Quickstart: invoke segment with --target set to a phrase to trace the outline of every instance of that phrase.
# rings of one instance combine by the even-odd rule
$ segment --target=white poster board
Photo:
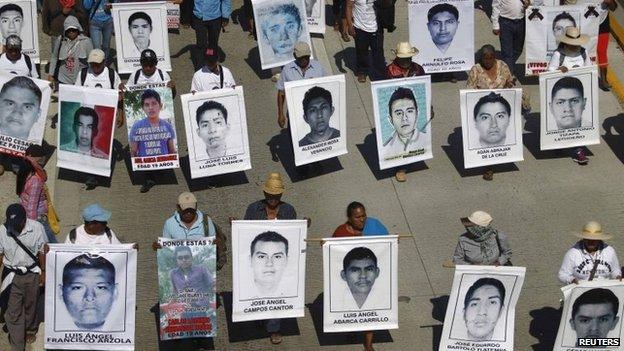
[[[23,156],[27,148],[32,144],[42,145],[47,114],[50,102],[51,89],[48,81],[28,77],[0,74],[0,152],[19,156]]]
[[[460,90],[460,107],[462,123],[462,128],[464,163],[464,168],[471,168],[490,165],[514,162],[523,160],[522,125],[521,105],[522,89],[481,89],[479,90]]]
[[[524,280],[526,267],[488,266],[473,266],[457,265],[455,271],[453,283],[446,312],[439,350],[443,351],[460,350],[485,351],[493,350],[508,351],[514,350],[514,339],[515,309]]]
[[[324,34],[326,29],[325,20],[325,0],[304,0],[306,12],[308,26],[310,33],[317,33]]]
[[[234,322],[280,318],[303,317],[305,304],[305,280],[307,220],[287,220],[241,221],[232,221],[233,297],[232,318]]]
[[[343,332],[398,329],[398,285],[397,281],[398,273],[397,259],[398,251],[398,236],[363,236],[357,237],[326,238],[323,247],[324,306],[323,315],[323,332]]]
[[[5,0],[0,2],[0,42],[4,45],[7,37],[10,35],[18,35],[22,40],[22,53],[27,55],[32,59],[33,63],[40,63],[39,41],[38,34],[39,33],[38,22],[37,5],[36,0]]]
[[[182,95],[181,98],[186,134],[191,175],[192,179],[215,175],[247,170],[251,168],[249,145],[244,98],[243,87],[238,85],[235,89],[221,89]]]
[[[45,328],[45,349],[81,350],[135,350],[136,269],[137,253],[132,244],[114,244],[95,247],[70,244],[49,244],[50,250],[46,255]]]
[[[543,73],[539,75],[540,93],[540,150],[548,150],[599,144],[600,138],[599,97],[598,82],[599,76],[597,66],[570,69],[566,74],[559,71]]]
[[[412,46],[416,47],[420,52],[412,59],[423,67],[426,73],[432,73],[462,71],[470,70],[474,63],[474,2],[470,0],[409,0],[409,40]]]
[[[151,49],[156,53],[159,68],[168,71],[172,71],[167,26],[167,8],[164,1],[153,1],[148,2],[113,3],[111,13],[113,17],[116,40],[117,61],[118,73],[132,73],[141,68],[140,59],[141,52],[147,48]]]
[[[324,77],[286,82],[285,87],[286,99],[288,107],[289,121],[296,165],[299,166],[331,158],[347,153],[346,136],[347,132],[346,121],[346,95],[344,74]]]
[[[583,281],[578,284],[571,284],[561,288],[564,296],[563,311],[553,351],[614,350],[622,350],[621,338],[623,334],[623,328],[622,318],[624,310],[624,284],[618,280],[595,280],[593,281]],[[604,340],[609,337],[612,340]]]
[[[117,111],[119,93],[118,90],[85,87],[61,84],[59,88],[59,102],[58,106],[59,126],[57,133],[58,148],[57,153],[57,167],[109,177],[111,173],[111,163],[115,118]]]
[[[600,22],[600,6],[597,4],[585,5],[550,6],[528,7],[526,11],[526,37],[525,44],[526,52],[525,75],[535,75],[547,70],[551,58],[558,45],[556,37],[565,34],[565,29],[570,26],[578,27],[582,33],[588,36],[590,40],[584,47],[586,54],[592,62],[596,62],[596,56],[598,29]],[[591,11],[589,7],[594,7],[595,11]]]
[[[294,60],[293,54],[296,43],[300,41],[306,42],[312,47],[308,29],[308,25],[304,0],[252,0],[253,11],[258,37],[258,46],[262,70],[282,66]]]
[[[375,119],[377,148],[380,170],[408,164],[432,158],[431,101],[431,77],[427,76],[404,78],[371,82],[371,86]]]

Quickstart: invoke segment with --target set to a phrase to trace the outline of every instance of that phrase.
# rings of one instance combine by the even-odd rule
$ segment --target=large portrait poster
[[[429,75],[419,77],[405,78],[379,81],[371,83],[375,120],[377,148],[378,152],[380,169],[385,169],[429,159],[433,157],[431,144],[432,140],[431,123],[431,79]]]
[[[134,350],[135,344],[136,271],[137,253],[132,244],[117,244],[94,247],[70,244],[49,244],[50,250],[46,255],[45,324],[45,349],[83,350]]]
[[[269,220],[265,221],[232,221],[233,294],[232,321],[237,322],[242,321],[300,317],[304,317],[306,248],[307,220]]]
[[[166,340],[203,337],[212,337],[216,335],[216,247],[211,238],[206,238],[194,240],[171,240],[163,238],[158,238],[161,246],[157,254],[158,268],[160,326],[160,340]]]
[[[523,160],[522,126],[521,105],[522,89],[483,89],[479,90],[460,90],[460,106],[462,125],[464,168],[471,168],[496,164],[508,163]]]
[[[621,350],[621,339],[623,335],[622,324],[622,318],[624,310],[624,283],[618,280],[595,280],[591,281],[583,281],[578,284],[571,284],[561,288],[564,296],[563,311],[553,351],[610,350]]]
[[[112,142],[114,135],[114,126],[118,103],[119,91],[110,89],[94,88],[61,84],[59,88],[59,125],[57,137],[58,142],[57,159],[57,167],[109,177],[111,173],[111,166]]]
[[[567,27],[578,27],[582,33],[588,36],[590,40],[584,47],[586,54],[592,62],[596,62],[596,54],[598,30],[601,19],[599,11],[602,11],[599,4],[589,5],[580,5],[552,6],[529,7],[526,11],[526,62],[525,67],[527,75],[535,75],[546,71],[551,58],[558,45],[556,37],[564,35]]]
[[[7,37],[11,35],[18,35],[22,40],[22,53],[28,55],[33,61],[33,63],[39,63],[40,59],[37,16],[37,4],[35,0],[2,0],[0,3],[0,43],[4,45]]]
[[[312,163],[341,155],[347,153],[346,136],[347,132],[346,121],[346,102],[345,81],[344,74],[325,77],[285,82],[285,90],[289,116],[290,127],[296,166]]]
[[[597,66],[570,69],[566,74],[559,71],[544,73],[539,75],[540,93],[541,119],[540,146],[541,150],[559,149],[580,146],[600,144],[599,100],[598,83],[599,76]]]
[[[140,63],[140,55],[142,51],[148,48],[153,50],[157,54],[159,68],[164,70],[171,71],[171,64],[167,26],[167,9],[164,1],[152,1],[148,2],[113,3],[111,13],[113,17],[116,39],[117,61],[118,73],[132,73],[141,68]]]
[[[169,169],[179,167],[179,163],[172,91],[163,83],[129,86],[124,93],[124,107],[128,132],[128,139],[133,171],[160,169]]]
[[[480,266],[471,266],[457,265],[455,271],[453,283],[446,312],[439,350],[444,351],[458,350],[487,351],[493,350],[508,351],[514,350],[514,339],[515,309],[524,280],[526,267]]]
[[[415,62],[419,63],[427,73],[451,72],[456,71],[468,71],[474,64],[474,2],[470,0],[409,0],[409,42],[421,52],[413,58]]]
[[[363,237],[326,238],[323,244],[323,263],[324,295],[323,332],[342,332],[398,329],[398,285],[397,281],[398,273],[397,261],[398,247],[398,236],[371,236]]]
[[[238,85],[235,89],[220,89],[181,95],[181,99],[185,125],[191,175],[192,179],[252,169],[251,168],[249,145],[243,87]]]
[[[28,77],[0,74],[0,153],[6,153],[18,156],[23,156],[27,148],[32,144],[42,145],[47,114],[50,102],[51,89],[48,81]]]
[[[293,51],[297,42],[302,41],[308,43],[312,48],[308,27],[305,5],[304,1],[311,1],[309,0],[252,0],[255,23],[258,34],[258,44],[262,69],[266,69],[282,66],[294,60]]]
[[[304,0],[305,7],[308,26],[310,33],[318,33],[322,34],[325,33],[325,0]]]

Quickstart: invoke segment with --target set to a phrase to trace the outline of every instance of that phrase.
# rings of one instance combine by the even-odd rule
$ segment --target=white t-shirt
[[[154,73],[151,77],[146,77],[141,68],[130,75],[127,81],[127,85],[130,86],[135,85],[135,78],[138,74],[138,77],[136,85],[167,82],[171,79],[169,74],[164,70],[158,69]],[[162,74],[163,79],[161,79],[161,75],[159,74],[158,70],[163,73]]]
[[[76,228],[76,236],[74,244],[83,245],[99,245],[118,244],[122,244],[111,229],[111,239],[109,240],[108,236],[104,233],[100,235],[92,235],[87,233],[84,228],[84,224]],[[65,240],[65,243],[72,243],[68,234]]]
[[[574,56],[570,56],[566,55],[564,58],[563,63],[559,66],[560,58],[560,51],[554,51],[549,63],[548,67],[548,71],[553,71],[557,70],[560,66],[564,66],[570,69],[580,67],[589,66],[592,64],[588,54],[585,55],[585,59],[583,59],[583,55]]]
[[[219,64],[220,71],[221,69],[223,73],[223,87],[220,86],[220,74],[216,74],[211,71],[206,67],[202,67],[201,69],[194,73],[192,80],[191,87],[191,91],[208,91],[216,89],[225,88],[234,88],[236,84],[233,75],[229,69]]]
[[[374,9],[374,0],[348,0],[354,2],[353,11],[353,23],[354,27],[367,32],[372,33],[378,30],[376,17]]]
[[[20,59],[15,62],[11,62],[6,56],[6,54],[0,54],[0,71],[6,73],[10,75],[24,76],[36,78],[39,78],[35,63],[31,60],[31,69],[29,70],[23,53],[20,58]]]
[[[99,75],[95,75],[89,68],[87,71],[87,75],[84,84],[81,84],[82,71],[79,72],[76,80],[75,85],[95,88],[114,89],[118,89],[120,84],[121,84],[121,80],[117,72],[113,70],[114,78],[114,87],[110,87],[110,81],[108,72],[109,68],[105,67],[103,71]]]

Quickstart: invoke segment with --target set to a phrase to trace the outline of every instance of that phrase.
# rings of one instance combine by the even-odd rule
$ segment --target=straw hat
[[[278,173],[270,173],[264,185],[263,190],[265,192],[272,195],[278,195],[283,193],[285,189],[281,175]]]
[[[474,225],[482,226],[484,227],[489,225],[493,219],[489,213],[482,211],[474,211],[470,216],[466,217],[464,217],[460,219],[463,225],[467,226]]]
[[[613,235],[603,233],[602,229],[601,224],[595,221],[587,222],[583,228],[583,232],[575,234],[579,238],[591,240],[608,240],[613,238]]]
[[[580,33],[580,30],[576,27],[566,27],[565,34],[557,37],[558,42],[567,44],[575,46],[580,46],[586,44],[589,40],[588,36]]]
[[[411,46],[409,42],[399,42],[395,51],[393,48],[392,52],[399,58],[409,58],[414,56],[418,54],[419,50],[414,47]]]

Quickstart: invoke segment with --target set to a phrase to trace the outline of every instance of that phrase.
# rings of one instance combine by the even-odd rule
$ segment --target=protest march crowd
[[[9,205],[0,232],[0,255],[3,265],[0,293],[0,318],[13,351],[21,351],[34,342],[41,322],[45,322],[45,349],[134,350],[135,287],[138,244],[124,244],[108,225],[113,213],[95,202],[82,209],[82,223],[60,240],[60,223],[47,187],[46,163],[56,151],[58,167],[78,172],[88,191],[108,182],[115,162],[126,159],[142,181],[141,193],[149,192],[163,177],[162,171],[181,166],[173,99],[180,94],[191,179],[251,170],[245,103],[256,109],[258,101],[245,101],[244,88],[236,84],[237,74],[226,67],[219,38],[231,19],[231,0],[175,0],[171,2],[90,0],[0,0],[0,173],[14,171],[19,202]],[[459,90],[465,168],[479,168],[487,182],[494,178],[493,165],[522,161],[522,120],[533,108],[517,77],[540,74],[540,149],[564,151],[579,165],[588,164],[585,146],[599,143],[598,88],[608,92],[609,13],[617,8],[616,0],[491,1],[492,33],[500,37],[500,58],[493,44],[482,45],[474,58],[474,3],[466,0],[409,0],[409,38],[397,43],[392,61],[387,65],[383,50],[384,32],[395,31],[395,0],[334,0],[331,6],[334,27],[344,42],[355,41],[355,76],[361,85],[370,81],[373,99],[379,169],[391,169],[397,182],[406,182],[408,165],[432,158],[431,121],[434,117],[431,75],[456,83],[459,72],[468,72],[467,84]],[[248,205],[243,218],[229,218],[230,236],[201,208],[193,192],[180,193],[174,214],[164,222],[162,234],[151,246],[158,256],[159,311],[159,339],[188,350],[208,349],[206,339],[216,336],[216,275],[231,260],[233,276],[232,322],[260,321],[272,345],[282,344],[282,319],[304,317],[306,245],[317,241],[306,236],[311,219],[299,219],[294,206],[282,200],[285,188],[281,173],[271,172],[262,187],[261,199]],[[325,33],[325,5],[323,0],[245,0],[243,5],[249,37],[257,41],[261,69],[270,70],[277,90],[277,126],[286,129],[298,173],[309,175],[319,172],[321,162],[346,153],[347,116],[345,75],[334,75],[313,56],[310,33]],[[391,234],[381,220],[368,216],[364,204],[354,201],[346,209],[346,221],[335,229],[331,238],[319,239],[323,252],[323,332],[362,332],[364,351],[374,350],[374,330],[397,329],[397,245],[401,236]],[[439,350],[513,350],[514,311],[527,269],[512,265],[512,249],[504,233],[492,225],[493,217],[481,210],[460,219],[465,229],[447,265],[456,269]],[[621,267],[615,249],[604,241],[611,239],[598,222],[589,221],[577,235],[579,239],[564,256],[557,276],[563,286],[562,317],[555,350],[585,350],[621,336],[624,299]],[[175,84],[167,32],[188,25],[196,32],[190,55],[196,70],[188,88]],[[55,98],[60,105],[49,126],[59,131],[55,150],[50,151],[43,139],[49,104]],[[52,43],[50,48],[39,47],[39,21]],[[127,146],[114,137],[115,128],[127,127]],[[527,57],[524,72],[516,67],[524,49]],[[39,53],[50,50],[47,68]],[[116,50],[110,48],[114,34]]]

